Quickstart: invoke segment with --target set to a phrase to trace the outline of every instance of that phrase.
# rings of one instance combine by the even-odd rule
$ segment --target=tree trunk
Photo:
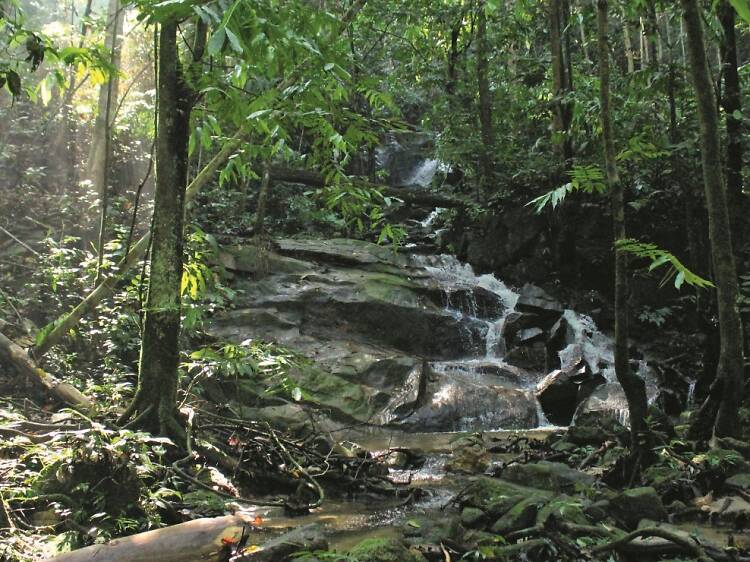
[[[254,235],[258,238],[263,238],[265,235],[265,219],[269,189],[270,191],[271,175],[270,166],[267,161],[263,166],[262,176],[257,205],[256,214],[256,219],[254,227]]]
[[[239,542],[251,522],[249,518],[233,515],[212,518],[198,519],[168,527],[113,540],[105,544],[98,544],[59,555],[49,562],[131,562],[138,561],[161,562],[218,562],[228,559],[228,544]]]
[[[187,176],[189,124],[190,120],[190,96],[183,77],[177,49],[177,23],[167,22],[161,24],[158,61],[158,128],[156,148],[156,181],[152,235],[151,263],[139,365],[139,382],[135,397],[127,413],[141,418],[139,426],[155,433],[175,435],[181,433],[175,418],[181,303],[184,198]]]
[[[549,9],[550,33],[553,86],[553,128],[556,138],[555,140],[562,157],[564,169],[569,169],[572,164],[573,155],[572,144],[569,131],[572,117],[572,108],[566,99],[566,95],[572,90],[572,78],[570,74],[569,47],[569,36],[565,29],[569,15],[568,3],[564,0],[550,0]]]
[[[738,411],[743,396],[743,346],[742,327],[737,302],[738,288],[731,236],[727,200],[722,178],[718,117],[705,51],[700,9],[696,0],[681,0],[688,41],[687,47],[692,79],[697,101],[700,126],[701,152],[705,192],[709,223],[709,234],[716,287],[720,337],[720,351],[715,392],[721,391],[721,400],[714,424],[714,434],[720,437],[736,435],[739,428]]]
[[[109,200],[109,167],[112,161],[111,116],[117,100],[119,89],[119,79],[118,72],[120,67],[123,17],[119,0],[109,0],[105,32],[105,46],[110,52],[110,61],[113,71],[108,82],[100,87],[98,96],[97,115],[94,126],[85,177],[91,182],[91,189],[100,202],[99,241],[97,250],[101,256],[105,233],[103,227],[106,223]],[[87,240],[83,242],[88,245]]]
[[[632,441],[632,451],[640,463],[645,462],[647,453],[647,427],[645,421],[647,410],[647,399],[644,380],[630,370],[628,350],[628,313],[627,304],[628,290],[627,253],[616,250],[615,259],[615,366],[616,376],[626,396],[630,418]],[[610,105],[610,70],[608,36],[608,0],[598,0],[597,7],[601,120],[607,181],[611,196],[614,241],[625,239],[626,234],[624,194],[617,168]]]
[[[492,118],[492,100],[489,83],[488,72],[488,62],[489,50],[487,38],[486,6],[483,0],[478,5],[477,38],[477,78],[479,94],[479,117],[483,147],[481,158],[481,167],[483,174],[483,180],[486,187],[492,185],[494,170],[493,154],[494,150],[494,134]]]
[[[732,234],[736,253],[741,248],[745,239],[745,204],[743,192],[742,169],[743,164],[742,121],[735,116],[735,112],[741,113],[741,97],[735,26],[735,10],[727,0],[722,0],[717,8],[719,20],[722,27],[722,36],[720,45],[722,65],[721,75],[724,79],[724,94],[720,100],[726,116],[726,126],[728,142],[726,152],[726,185],[731,214]]]
[[[635,56],[632,41],[631,27],[624,6],[621,9],[622,18],[623,36],[626,60],[627,62],[627,73],[632,74],[635,70]]]

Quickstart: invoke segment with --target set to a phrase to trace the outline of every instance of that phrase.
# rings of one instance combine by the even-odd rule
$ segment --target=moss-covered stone
[[[587,474],[573,469],[564,464],[544,461],[538,463],[514,464],[509,466],[504,470],[502,475],[504,479],[536,488],[557,492],[574,492],[580,487],[587,487],[593,485],[595,479]]]
[[[527,487],[500,479],[481,476],[476,478],[468,488],[463,492],[461,503],[462,507],[468,506],[475,507],[488,512],[493,504],[497,504],[504,501],[509,501],[508,498],[527,497],[549,497],[551,494],[542,490]]]
[[[584,512],[580,501],[570,496],[563,495],[556,498],[541,508],[538,512],[536,519],[536,524],[542,526],[547,522],[550,517],[554,517],[558,520],[563,520],[570,523],[585,525],[589,523]]]
[[[480,509],[472,507],[465,507],[461,514],[461,523],[465,526],[471,528],[480,527],[486,518],[485,512]]]
[[[725,486],[731,489],[737,489],[745,491],[750,491],[750,473],[740,473],[731,477],[725,481]]]
[[[540,504],[544,501],[537,497],[533,497],[522,500],[501,517],[492,525],[491,530],[494,533],[504,535],[533,525],[535,521]]]
[[[348,554],[360,562],[427,562],[422,554],[413,550],[408,549],[401,543],[391,539],[375,538],[370,539],[366,539],[350,550]]]
[[[628,528],[633,529],[637,527],[638,523],[641,519],[650,519],[656,521],[665,521],[668,515],[659,496],[653,487],[641,487],[627,490],[616,496],[610,502],[612,514]]]

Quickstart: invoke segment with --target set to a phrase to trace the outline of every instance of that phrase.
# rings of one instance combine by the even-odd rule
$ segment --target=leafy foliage
[[[714,287],[712,282],[701,277],[691,271],[675,256],[669,252],[660,248],[654,244],[641,242],[633,239],[626,239],[616,241],[616,250],[629,253],[638,258],[647,259],[651,261],[648,270],[652,271],[667,264],[668,268],[662,280],[662,285],[670,279],[674,277],[674,284],[675,288],[680,289],[684,283],[699,288]]]
[[[603,194],[606,190],[606,185],[604,182],[604,174],[600,167],[593,165],[576,165],[569,173],[571,181],[528,202],[525,206],[530,206],[534,208],[534,212],[538,214],[542,212],[548,205],[554,209],[565,200],[566,196],[570,193],[580,191],[591,194],[592,193]]]

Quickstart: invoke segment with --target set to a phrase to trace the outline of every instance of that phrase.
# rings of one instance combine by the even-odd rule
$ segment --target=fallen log
[[[72,407],[85,410],[91,409],[93,405],[92,401],[71,385],[62,381],[47,373],[32,360],[23,348],[0,332],[0,356],[10,363],[25,377],[34,383],[41,384],[49,393]]]
[[[236,545],[248,530],[252,519],[236,515],[199,519],[176,525],[114,540],[104,544],[91,546],[52,558],[49,562],[220,562],[227,559],[232,545]]]
[[[374,184],[360,177],[351,178],[355,183],[368,186],[378,190],[385,195],[400,199],[408,204],[425,205],[448,208],[459,208],[467,206],[467,202],[455,197],[435,193],[430,191],[404,188],[400,189],[382,185]],[[327,185],[325,178],[321,173],[309,170],[289,168],[280,166],[270,166],[272,180],[300,184],[321,188]]]

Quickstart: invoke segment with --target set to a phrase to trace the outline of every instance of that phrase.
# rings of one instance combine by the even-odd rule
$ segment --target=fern
[[[571,181],[532,200],[525,205],[532,206],[536,214],[541,213],[546,206],[550,205],[553,209],[563,202],[569,192],[582,191],[586,193],[604,193],[606,190],[606,185],[604,181],[604,173],[598,166],[592,165],[584,165],[580,166],[576,166],[568,173],[571,179]]]
[[[641,242],[633,239],[623,239],[617,241],[615,245],[617,251],[627,252],[637,257],[652,260],[648,271],[652,271],[664,265],[670,266],[662,281],[662,285],[667,282],[670,278],[674,277],[674,286],[679,290],[684,283],[700,288],[715,287],[712,282],[699,276],[691,271],[675,256],[669,252],[660,248],[654,244]]]

